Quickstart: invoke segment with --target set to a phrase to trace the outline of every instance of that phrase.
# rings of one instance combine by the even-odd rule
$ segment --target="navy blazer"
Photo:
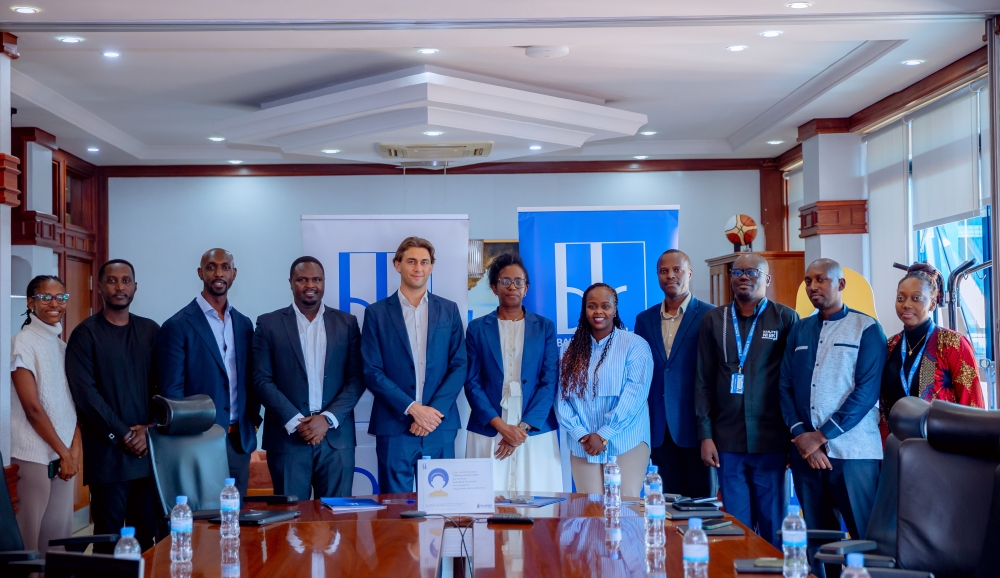
[[[554,323],[547,318],[525,311],[524,324],[524,339],[521,368],[522,390],[522,421],[534,427],[529,435],[535,435],[555,430],[558,426],[554,405],[558,386],[558,349],[556,343]],[[501,401],[504,383],[504,371],[497,310],[487,315],[474,320],[469,324],[466,341],[466,349],[468,356],[468,374],[465,384],[466,395],[471,407],[467,430],[492,438],[499,432],[488,423],[495,417],[502,417]]]
[[[704,315],[715,307],[692,296],[673,341],[669,359],[664,351],[660,312],[662,302],[638,314],[635,324],[635,332],[646,340],[653,352],[654,370],[648,401],[650,417],[652,447],[658,447],[663,444],[665,431],[668,427],[674,442],[681,447],[691,448],[698,445],[694,405],[694,389],[696,377],[699,329]]]
[[[228,374],[212,328],[198,303],[196,298],[164,323],[157,337],[156,352],[161,394],[168,399],[176,399],[203,393],[211,397],[216,407],[216,423],[228,430],[230,423],[230,398]],[[255,431],[261,422],[259,401],[251,385],[252,367],[251,343],[254,330],[250,319],[231,307],[230,314],[233,325],[237,374],[237,414],[243,450],[248,453],[256,450],[257,440]]]
[[[365,384],[374,396],[368,433],[375,436],[409,434],[409,428],[414,419],[403,413],[415,399],[415,374],[413,358],[398,293],[398,291],[366,308],[362,338]],[[455,302],[428,293],[428,323],[424,387],[420,404],[432,406],[445,416],[438,428],[445,431],[459,429],[461,424],[456,405],[456,399],[465,382],[467,369],[462,318]]]
[[[296,433],[289,434],[284,427],[297,413],[309,417],[309,386],[294,307],[291,306],[259,316],[253,339],[254,371],[254,384],[257,394],[265,408],[263,450],[281,453],[292,453],[310,451],[310,446]],[[360,333],[356,316],[327,307],[323,316],[327,342],[321,406],[320,411],[328,411],[337,419],[338,427],[329,429],[324,439],[329,446],[336,449],[354,448],[356,444],[354,409],[364,390],[360,349]]]

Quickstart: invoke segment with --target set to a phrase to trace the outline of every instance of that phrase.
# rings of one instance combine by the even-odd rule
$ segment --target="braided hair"
[[[596,283],[587,288],[583,295],[580,317],[574,334],[560,362],[560,382],[563,400],[567,400],[573,397],[581,397],[585,395],[588,378],[591,353],[591,335],[590,324],[586,314],[587,297],[591,291],[597,288],[604,288],[611,292],[615,309],[612,331],[594,370],[593,392],[596,396],[598,381],[597,372],[604,361],[615,334],[615,329],[626,329],[618,313],[618,294],[612,287],[604,283]]]
[[[45,282],[50,280],[55,281],[62,285],[65,289],[65,284],[57,275],[39,275],[30,280],[26,290],[26,297],[29,299],[33,298],[40,285]],[[23,315],[27,317],[26,318],[21,327],[22,329],[31,323],[31,314],[33,311],[29,306]]]
[[[916,262],[912,264],[907,270],[906,274],[899,282],[899,284],[908,279],[916,279],[920,281],[923,286],[927,288],[934,303],[940,306],[943,302],[943,277],[937,269],[932,264]]]

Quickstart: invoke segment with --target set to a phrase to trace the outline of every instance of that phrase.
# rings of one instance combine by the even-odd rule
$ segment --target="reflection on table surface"
[[[217,525],[195,523],[193,535],[194,558],[190,564],[171,564],[169,537],[144,554],[147,578],[195,578],[219,576],[226,578],[249,577],[316,577],[344,575],[354,577],[381,576],[434,578],[438,575],[444,524],[441,519],[393,520],[377,520],[314,521],[310,522],[283,522],[257,527],[243,527],[238,539],[222,539]]]

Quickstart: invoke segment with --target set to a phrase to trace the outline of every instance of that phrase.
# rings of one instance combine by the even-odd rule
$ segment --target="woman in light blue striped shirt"
[[[578,493],[603,494],[603,465],[614,455],[622,471],[622,496],[639,497],[650,454],[650,429],[647,401],[653,370],[651,350],[645,340],[626,329],[618,314],[618,296],[613,288],[602,282],[589,287],[583,295],[582,311],[575,334],[563,353],[560,364],[560,391],[557,412],[561,428],[567,432],[573,476]]]

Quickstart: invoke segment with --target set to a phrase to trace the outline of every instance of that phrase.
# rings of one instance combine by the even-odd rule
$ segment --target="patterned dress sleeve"
[[[971,407],[984,408],[984,398],[982,390],[973,347],[970,341],[963,335],[958,334],[958,346],[951,350],[948,360],[956,403]]]

